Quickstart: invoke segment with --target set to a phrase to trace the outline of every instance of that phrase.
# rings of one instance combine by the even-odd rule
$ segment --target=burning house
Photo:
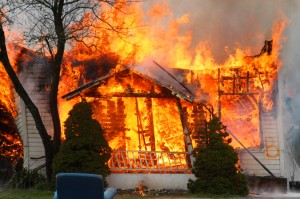
[[[231,69],[231,76],[222,74],[222,70],[218,68],[216,79],[205,77],[205,81],[210,81],[212,87],[216,85],[218,96],[218,105],[217,112],[208,102],[209,95],[202,89],[201,78],[196,71],[177,69],[166,69],[154,61],[149,72],[139,68],[126,68],[120,71],[103,76],[82,86],[62,97],[67,100],[80,97],[90,101],[94,107],[94,116],[103,126],[108,141],[113,150],[112,157],[109,164],[113,173],[109,178],[111,183],[120,188],[131,188],[132,184],[116,184],[121,178],[125,179],[129,176],[136,176],[134,183],[148,179],[148,184],[152,187],[160,187],[175,188],[171,182],[182,181],[181,188],[185,187],[188,178],[192,178],[191,169],[193,160],[192,151],[196,141],[200,139],[197,132],[206,130],[205,122],[215,114],[222,118],[222,108],[224,104],[231,109],[244,111],[241,113],[231,113],[237,115],[235,119],[231,136],[235,139],[233,143],[240,155],[242,169],[249,175],[274,176],[281,176],[280,155],[277,126],[276,127],[275,105],[268,103],[273,103],[276,96],[275,90],[262,91],[264,87],[268,87],[272,84],[276,85],[276,78],[268,79],[271,74],[260,72],[256,73],[245,71],[243,67],[236,67]],[[262,55],[267,56],[272,52],[272,41],[266,41],[264,47],[259,55],[245,58],[249,62]],[[164,186],[158,183],[163,175],[172,175],[169,183],[164,182]],[[194,81],[188,82],[183,79],[188,75]],[[261,87],[254,86],[256,81],[260,81]],[[248,126],[242,130],[247,132],[240,132],[241,125]],[[224,116],[224,120],[233,119]],[[176,177],[182,179],[176,181]]]
[[[209,120],[213,115],[217,115],[227,127],[233,139],[232,145],[236,148],[240,158],[240,166],[247,175],[285,177],[284,164],[284,154],[281,149],[283,143],[277,125],[277,112],[276,105],[277,91],[276,64],[272,62],[269,71],[263,71],[258,59],[266,59],[272,52],[272,41],[266,42],[259,55],[244,58],[245,66],[222,68],[216,69],[215,76],[209,76],[201,74],[202,71],[182,69],[166,68],[155,62],[149,63],[148,67],[125,68],[116,72],[106,74],[75,89],[61,97],[66,101],[79,100],[83,98],[92,103],[94,110],[94,116],[101,124],[105,132],[105,136],[110,146],[113,150],[109,165],[112,172],[107,181],[113,186],[123,189],[133,188],[142,182],[151,188],[186,189],[187,180],[194,177],[191,171],[193,159],[192,150],[199,138],[197,132],[206,130],[205,122]],[[20,72],[20,78],[29,93],[34,96],[48,131],[51,132],[52,124],[48,103],[48,91],[49,79],[47,74],[51,68],[46,59],[38,56],[29,50],[21,49],[16,62]],[[30,169],[43,167],[45,161],[43,145],[35,126],[31,115],[20,98],[15,96],[16,105],[18,112],[15,120],[23,142],[24,154],[24,166]],[[208,91],[216,93],[214,99]],[[36,80],[32,84],[32,79]]]
[[[148,18],[154,17],[155,34],[146,27],[142,30],[136,29],[135,36],[140,42],[138,51],[135,45],[130,46],[117,36],[101,32],[101,37],[105,41],[98,47],[113,57],[106,58],[107,63],[101,58],[93,59],[95,55],[85,51],[83,46],[74,45],[65,57],[66,61],[60,84],[59,108],[62,125],[71,107],[83,98],[93,104],[95,118],[99,121],[105,131],[105,136],[113,152],[109,163],[112,173],[108,178],[109,185],[124,189],[136,187],[141,183],[153,188],[186,189],[187,180],[194,177],[191,171],[193,159],[191,153],[198,138],[196,132],[205,131],[205,123],[213,115],[218,116],[229,132],[232,139],[232,145],[239,155],[241,168],[248,176],[271,176],[287,178],[290,182],[300,180],[299,172],[296,172],[300,165],[298,143],[299,122],[285,116],[286,111],[296,119],[299,107],[294,107],[293,101],[300,92],[288,89],[284,77],[279,72],[282,64],[279,57],[280,41],[286,23],[274,22],[272,41],[266,41],[264,45],[259,44],[255,48],[261,50],[255,57],[251,51],[237,49],[234,55],[225,50],[229,58],[220,64],[214,60],[209,45],[205,42],[192,45],[192,34],[179,34],[179,25],[188,24],[189,18],[185,15],[161,26],[155,22],[170,13],[155,5],[147,14]],[[38,107],[50,136],[53,130],[48,103],[48,95],[51,67],[45,58],[38,56],[30,50],[16,48],[10,51],[18,52],[13,59],[18,69],[20,80]],[[30,113],[19,96],[15,95],[8,104],[14,104],[16,109],[15,120],[23,142],[24,158],[24,166],[30,169],[42,168],[45,162],[43,145]],[[125,61],[113,70],[101,71],[116,58]],[[123,18],[119,12],[113,18]],[[252,37],[261,40],[267,36]],[[137,63],[134,67],[123,67],[130,66],[132,62]],[[227,43],[219,38],[213,41],[222,42]],[[91,65],[90,70],[86,70],[85,65]],[[112,49],[116,49],[117,53],[111,53]],[[251,32],[244,36],[248,39]],[[142,13],[129,10],[130,13]],[[89,78],[83,77],[88,72]],[[289,96],[283,100],[283,95]]]

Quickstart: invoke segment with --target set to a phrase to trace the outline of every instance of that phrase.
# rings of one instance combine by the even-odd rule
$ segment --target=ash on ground
[[[125,194],[132,195],[151,196],[160,196],[175,195],[179,196],[182,195],[184,196],[185,195],[188,193],[188,190],[172,189],[149,189],[145,187],[142,190],[138,188],[133,189],[121,190],[119,188],[118,193],[118,194],[123,195],[127,195]]]

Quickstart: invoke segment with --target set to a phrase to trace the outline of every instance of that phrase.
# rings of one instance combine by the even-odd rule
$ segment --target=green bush
[[[238,156],[233,147],[230,145],[231,139],[228,139],[229,134],[226,131],[225,127],[223,127],[218,118],[215,117],[211,119],[211,121],[207,122],[207,131],[203,132],[199,132],[201,139],[198,144],[193,151],[195,159],[192,171],[197,179],[195,181],[189,180],[187,187],[193,193],[223,194],[242,195],[247,195],[248,193],[247,182],[245,177],[236,166],[238,162]]]
[[[103,175],[104,180],[107,175],[111,174],[108,165],[108,161],[111,156],[111,149],[108,144],[104,137],[102,128],[99,122],[92,118],[92,108],[90,104],[86,101],[82,101],[74,106],[73,109],[69,112],[69,116],[65,122],[65,133],[66,139],[61,145],[60,150],[54,159],[53,164],[53,170],[54,178],[57,173],[63,172],[67,172],[90,173]],[[107,185],[106,180],[104,185]]]
[[[8,183],[8,187],[12,188],[23,189],[27,189],[35,186],[40,183],[44,183],[46,182],[46,178],[41,174],[39,174],[37,170],[29,170],[25,168],[20,171],[13,174],[12,178],[10,179]]]

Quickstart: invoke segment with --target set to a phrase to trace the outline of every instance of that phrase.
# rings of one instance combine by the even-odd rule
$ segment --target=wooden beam
[[[150,98],[175,98],[177,97],[171,94],[167,94],[149,93],[129,93],[117,92],[106,94],[103,95],[103,94],[95,92],[91,93],[86,93],[83,95],[87,97],[102,98],[119,97],[133,97],[137,98],[141,97]]]
[[[261,93],[258,92],[250,92],[236,93],[226,93],[221,91],[220,94],[221,95],[257,95]]]
[[[240,76],[236,77],[228,76],[223,76],[221,77],[223,81],[224,80],[233,80],[234,78],[241,79],[247,79],[245,80],[250,79],[257,78],[257,76],[251,76],[247,74],[246,76]]]
[[[189,161],[186,161],[191,165],[193,165],[193,163],[195,160],[195,158],[192,153],[193,151],[192,141],[190,135],[190,131],[189,133],[187,119],[185,118],[183,109],[179,98],[176,98],[176,102],[182,125],[184,136],[185,143],[186,149],[187,152],[190,157]]]

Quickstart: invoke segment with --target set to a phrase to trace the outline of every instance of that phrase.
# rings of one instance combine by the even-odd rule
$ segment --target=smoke
[[[116,57],[103,55],[94,57],[95,56],[91,56],[89,59],[81,60],[77,60],[75,55],[70,54],[72,55],[68,58],[68,62],[72,62],[72,67],[83,67],[81,77],[78,83],[79,86],[87,82],[92,81],[100,77],[109,73],[111,69],[115,68],[117,64],[118,59]]]
[[[51,79],[49,75],[47,75],[51,73],[51,67],[48,60],[44,57],[35,52],[25,48],[19,47],[19,49],[15,47],[15,50],[20,50],[15,60],[18,68],[19,77],[21,82],[25,89],[29,94],[34,102],[43,99],[49,99],[43,95],[48,95],[48,89],[50,86]],[[35,93],[39,93],[41,95],[36,95]]]
[[[183,24],[180,28],[181,34],[192,31],[192,48],[200,42],[203,41],[210,41],[213,54],[216,61],[221,64],[226,60],[229,54],[232,54],[237,47],[242,48],[250,47],[252,55],[259,53],[264,41],[272,39],[272,27],[275,21],[278,21],[283,16],[289,13],[294,4],[299,4],[295,1],[273,0],[265,0],[263,1],[257,0],[183,0],[179,1],[171,0],[153,0],[145,2],[144,9],[147,9],[156,4],[168,3],[170,11],[173,18],[179,18],[185,15],[189,16],[189,23]]]
[[[276,193],[264,192],[266,193],[261,193],[261,194],[257,196],[255,195],[253,195],[253,198],[279,198],[277,199],[282,198],[291,198],[289,199],[295,198],[295,199],[299,198],[299,193],[288,193],[284,194],[280,193]]]
[[[292,164],[286,165],[290,172],[286,174],[293,179],[291,180],[300,180],[299,172],[300,160],[300,148],[299,144],[300,138],[300,90],[299,86],[300,84],[300,74],[299,70],[300,60],[300,51],[299,53],[300,41],[299,35],[300,29],[300,15],[298,11],[300,7],[300,1],[291,1],[288,9],[287,15],[290,20],[290,24],[285,33],[287,40],[282,51],[282,57],[283,65],[279,74],[280,94],[280,100],[282,101],[282,105],[281,109],[282,113],[282,122],[285,126],[282,126],[282,130],[285,134],[284,138],[286,142],[285,145],[287,151],[290,155]],[[294,165],[295,162],[298,165]]]

